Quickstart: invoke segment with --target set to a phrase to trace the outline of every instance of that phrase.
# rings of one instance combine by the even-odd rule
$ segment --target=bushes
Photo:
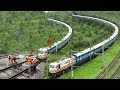
[[[92,46],[106,39],[111,35],[113,34],[113,30],[112,27],[111,27],[100,22],[97,22],[93,20],[91,20],[80,18],[76,18],[71,16],[71,13],[67,13],[60,11],[62,12],[59,12],[49,13],[49,16],[64,22],[70,25],[73,29],[73,34],[71,39],[69,43],[62,49],[58,52],[57,51],[56,55],[51,55],[50,57],[52,58],[48,58],[50,62],[52,62],[58,60],[58,58],[62,58],[65,54],[67,56],[70,52],[72,50],[80,51],[85,49],[89,47],[90,47],[89,41],[91,42]]]
[[[7,11],[9,12],[0,12],[1,21],[0,24],[0,36],[2,36],[1,42],[3,42],[0,46],[4,52],[6,47],[8,52],[13,52],[13,50],[15,50],[20,51],[24,49],[26,51],[31,48],[33,48],[36,50],[37,50],[41,47],[47,46],[47,41],[48,39],[52,39],[52,44],[57,41],[61,38],[66,35],[68,31],[66,27],[60,24],[57,24],[53,22],[49,21],[47,21],[47,17],[52,17],[59,20],[69,24],[73,27],[73,36],[68,45],[68,48],[66,45],[66,49],[69,51],[72,49],[78,50],[82,50],[88,46],[88,40],[85,38],[90,38],[91,42],[97,43],[101,41],[102,41],[103,36],[105,38],[109,37],[105,34],[111,35],[111,31],[113,32],[109,26],[105,26],[104,24],[96,22],[96,21],[82,19],[76,18],[74,18],[70,15],[73,13],[69,12],[59,12],[49,13],[46,15],[45,13],[41,12],[28,12],[30,11],[23,12],[25,11],[17,12],[11,12]],[[5,42],[4,44],[4,41],[9,44],[4,46]],[[11,20],[12,18],[12,22]],[[103,29],[104,28],[106,29]],[[96,38],[93,38],[94,37]],[[97,42],[94,42],[95,41]],[[12,43],[13,42],[15,43]],[[14,47],[15,46],[17,47]],[[78,48],[80,49],[77,49]]]
[[[24,50],[25,51],[29,51],[29,50],[34,48],[37,51],[41,47],[47,46],[47,41],[48,39],[52,39],[52,44],[56,42],[64,37],[64,33],[66,35],[68,31],[66,27],[60,24],[55,24],[57,23],[48,21],[47,19],[47,15],[42,12],[28,11],[4,11],[0,12],[0,19],[1,17],[0,26],[0,34],[1,38],[0,43],[1,41],[0,48],[1,48],[0,51],[1,53],[5,51],[11,53],[15,50],[18,51]],[[53,37],[48,37],[53,34],[55,34],[55,36]],[[49,24],[47,23],[49,22]]]

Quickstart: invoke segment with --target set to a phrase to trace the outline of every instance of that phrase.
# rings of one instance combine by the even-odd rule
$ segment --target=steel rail
[[[29,68],[25,69],[20,72],[9,78],[7,79],[13,79],[18,76],[22,74],[22,73],[27,71],[28,69]]]
[[[23,61],[23,62],[10,66],[6,68],[0,70],[0,72],[6,71],[7,70],[13,67],[18,66],[28,61]]]
[[[108,69],[108,73],[109,72],[119,59],[120,57],[120,50],[116,56],[108,66],[109,67],[107,67],[95,78],[98,79],[103,79],[105,77],[106,73],[106,69]]]
[[[116,75],[117,75],[120,70],[120,65],[115,71],[110,78],[110,79],[114,79]]]

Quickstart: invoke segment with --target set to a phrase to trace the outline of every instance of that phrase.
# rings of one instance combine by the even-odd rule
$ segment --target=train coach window
[[[59,66],[58,64],[56,68],[60,69],[58,68],[60,68],[60,63]]]

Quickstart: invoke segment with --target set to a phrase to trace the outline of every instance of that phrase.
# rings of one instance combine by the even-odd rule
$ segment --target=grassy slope
[[[74,78],[77,79],[92,79],[96,77],[104,68],[105,67],[105,63],[102,61],[107,59],[105,56],[97,56],[96,58],[82,65],[78,68],[74,69]],[[106,51],[105,50],[106,55],[108,55],[108,62],[109,64],[116,55],[119,51],[120,50],[119,43],[115,42],[115,44],[110,48]],[[66,77],[66,79],[70,78],[70,72],[68,72],[68,73],[61,76],[60,79],[65,79]],[[116,47],[119,47],[117,50]],[[119,41],[118,39],[117,41]]]
[[[68,56],[70,54],[70,50],[80,51],[86,49],[84,48],[88,48],[90,46],[88,40],[93,44],[91,45],[94,45],[102,41],[107,38],[111,35],[112,35],[113,31],[112,31],[111,27],[105,25],[101,23],[95,22],[97,21],[87,20],[76,18],[71,17],[71,15],[67,14],[66,14],[62,12],[62,13],[57,14],[58,16],[59,17],[52,15],[56,18],[61,21],[65,21],[64,22],[69,24],[73,29],[73,34],[71,39],[69,43],[67,44],[69,45],[67,45],[58,52],[54,54],[51,54],[50,58],[49,56],[49,62],[51,62],[55,61],[64,56]],[[62,14],[64,18],[60,18],[60,17]],[[108,30],[109,28],[109,32]],[[107,36],[106,34],[107,32]],[[97,38],[94,38],[95,37]]]
[[[54,23],[56,22],[49,21],[47,20],[47,16],[44,12],[34,11],[24,11],[18,12],[20,11],[15,12],[5,11],[1,11],[0,14],[0,39],[1,37],[0,44],[0,53],[12,53],[14,51],[19,51],[23,50],[24,51],[28,51],[32,49],[33,49],[37,52],[40,47],[48,46],[47,41],[48,39],[52,39],[52,41],[51,45],[57,41],[61,39],[68,33],[68,29],[63,25],[59,24]]]
[[[68,18],[70,19],[66,19],[69,21],[64,21],[69,24],[70,24],[71,27],[72,25],[73,30],[73,34],[72,38],[67,46],[66,45],[63,49],[56,53],[52,55],[48,58],[49,62],[51,62],[55,61],[64,56],[68,56],[70,54],[70,50],[75,50],[79,51],[84,50],[84,49],[89,47],[89,45],[88,41],[89,39],[92,44],[93,45],[102,41],[106,38],[110,36],[112,34],[112,30],[111,27],[109,27],[103,24],[99,23],[95,22],[97,21],[87,20],[76,18],[72,18],[71,16],[67,15],[68,16],[64,19]],[[64,20],[59,17],[57,17],[55,17],[61,20]],[[46,73],[47,71],[45,67],[45,69],[45,75],[46,77]],[[108,33],[107,35],[105,34]],[[59,14],[58,16],[60,16]],[[111,31],[108,31],[109,30]],[[94,38],[95,37],[97,38]]]
[[[103,68],[105,65],[104,66],[102,61],[104,57],[100,56],[98,56],[98,57],[92,60],[85,64],[80,66],[80,67],[75,69],[74,72],[74,78],[89,79],[94,78],[105,68]],[[92,12],[87,12],[83,13],[83,14],[91,16],[99,17],[107,19],[112,21],[116,23],[118,24],[116,25],[120,25],[119,18],[120,12],[96,12],[90,11]],[[112,60],[118,52],[120,49],[120,40],[118,39],[114,45],[108,50],[105,52],[108,54],[108,58],[109,64],[111,60],[112,62]],[[61,79],[70,78],[70,72],[67,72],[69,73],[65,74],[60,77]]]

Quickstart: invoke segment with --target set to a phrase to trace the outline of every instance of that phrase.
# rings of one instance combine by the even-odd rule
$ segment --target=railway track
[[[0,59],[6,58],[8,57],[4,55],[0,55]]]
[[[28,70],[28,68],[25,69],[18,73],[8,78],[9,79],[15,79],[15,78]]]
[[[50,47],[50,52],[56,51],[57,52],[58,49],[62,48],[62,46],[63,46],[68,43],[67,42],[69,42],[69,41],[72,35],[72,28],[68,24],[65,23],[60,21],[48,18],[49,21],[52,21],[58,23],[58,24],[62,24],[65,25],[68,29],[69,32],[68,33],[67,35],[63,37],[63,39],[61,41],[58,41],[58,42],[54,43],[54,45]],[[17,77],[19,75],[24,72],[27,71],[27,69],[24,70],[22,71],[17,74],[9,78],[10,79]],[[11,66],[3,69],[4,69],[0,70],[0,72],[3,72],[3,71],[9,70],[10,68],[15,67],[15,66]],[[17,51],[16,53],[13,54],[13,57],[15,55],[21,53]],[[6,58],[6,57],[0,55],[0,59]],[[60,45],[61,47],[58,47]],[[64,41],[65,43],[63,44]],[[66,42],[66,41],[68,41]],[[61,46],[61,45],[63,45]],[[6,55],[7,56],[7,55]],[[28,55],[29,56],[29,55]],[[17,65],[16,66],[17,66]],[[43,66],[44,67],[44,66]],[[43,76],[43,75],[42,76]]]
[[[119,66],[110,78],[110,79],[114,79],[115,77],[120,76],[120,66]]]
[[[104,77],[106,74],[106,70],[108,67],[108,71],[113,67],[120,57],[120,51],[118,54],[109,65],[109,66],[104,69],[100,74],[101,75],[98,75],[97,79],[99,79],[104,78]],[[11,77],[8,78],[11,79],[12,79],[20,75],[24,72],[27,71],[27,68],[25,69]],[[16,67],[17,65],[13,66],[11,66],[1,70],[0,71],[1,72],[8,70],[13,67]],[[72,33],[68,34],[67,38],[64,39],[63,42],[68,39],[68,42],[70,37],[71,39],[71,34]],[[105,20],[100,20],[103,21]],[[50,18],[49,20],[51,20]],[[57,46],[55,47],[57,48]],[[55,50],[57,51],[57,49]],[[70,27],[69,26],[69,28],[70,28]],[[72,30],[72,29],[71,28],[71,30]]]
[[[108,66],[109,67],[107,67],[95,78],[98,79],[103,79],[106,75],[112,68],[116,63],[119,59],[120,57],[120,50],[119,52],[116,56]],[[107,72],[106,73],[106,71],[107,71]]]
[[[27,73],[26,73],[29,67],[27,67],[21,70],[20,72],[16,71],[14,72],[18,73],[8,78],[9,79],[43,79],[44,75],[43,73],[45,72],[41,72],[45,69],[42,69],[43,63],[41,63],[37,66],[36,70],[37,68],[37,72],[32,75],[30,75]],[[38,68],[39,68],[39,69],[38,70]]]
[[[0,70],[0,72],[3,72],[9,69],[20,65],[28,61],[24,61],[15,65],[10,66]]]
[[[36,67],[37,71],[35,74],[31,75],[30,75],[27,73],[26,73],[28,69],[29,65],[24,62],[28,62],[23,59],[17,57],[19,56],[15,54],[16,55],[12,54],[14,56],[18,58],[16,59],[20,59],[18,62],[18,64],[10,66],[9,67],[6,63],[7,57],[4,56],[6,55],[0,55],[2,61],[0,62],[4,64],[5,63],[5,65],[3,65],[3,69],[1,65],[0,74],[0,79],[43,79],[44,77],[44,63],[41,62],[40,65],[39,65]],[[31,56],[31,57],[35,57],[33,56],[35,55]]]
[[[44,63],[39,63],[41,64],[36,67],[37,71],[37,72],[32,75],[30,75],[27,73],[26,73],[29,67],[30,66],[25,63],[27,61],[24,61],[20,63],[12,66],[10,66],[0,70],[0,79],[43,79],[44,75],[44,70],[43,66],[44,68]],[[18,66],[22,64],[25,64],[21,66]]]
[[[4,77],[3,78],[1,77],[1,79],[12,79],[15,78],[17,76],[28,70],[27,69],[25,69],[21,71],[21,68],[17,68],[22,65],[24,63],[28,61],[24,61],[15,65],[13,65],[0,70],[0,73],[4,75],[4,74],[8,74],[8,72],[10,73],[15,70],[10,71],[11,69],[15,68],[17,70],[16,72],[18,73],[12,76],[12,75],[6,75],[6,76],[10,76],[10,77],[5,77],[5,78]],[[19,72],[17,72],[17,71],[19,71]],[[9,71],[7,72],[7,71]],[[18,67],[17,66],[18,66]],[[20,71],[19,70],[20,70]]]

